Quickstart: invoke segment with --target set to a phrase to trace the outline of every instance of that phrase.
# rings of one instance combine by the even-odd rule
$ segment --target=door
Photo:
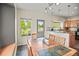
[[[37,38],[44,37],[44,33],[45,29],[44,31],[45,27],[45,24],[44,20],[37,20]]]

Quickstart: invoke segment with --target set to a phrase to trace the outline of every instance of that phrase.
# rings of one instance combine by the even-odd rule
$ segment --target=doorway
[[[45,25],[45,21],[43,20],[37,20],[37,38],[39,38],[44,37]]]

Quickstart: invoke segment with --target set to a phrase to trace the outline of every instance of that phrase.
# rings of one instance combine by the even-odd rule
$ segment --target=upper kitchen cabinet
[[[71,23],[71,27],[77,27],[77,21],[79,20],[72,20]]]
[[[66,20],[64,23],[64,27],[70,27],[71,23],[71,21],[70,20]]]
[[[79,25],[79,20],[77,20],[77,25]]]
[[[64,22],[64,27],[77,27],[78,24],[79,26],[79,20],[75,20],[69,19]]]

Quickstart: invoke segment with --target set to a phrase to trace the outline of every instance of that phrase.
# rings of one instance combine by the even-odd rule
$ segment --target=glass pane
[[[60,28],[60,22],[53,22],[52,27],[55,28]]]
[[[25,19],[21,19],[20,24],[20,29],[21,27],[20,33],[22,36],[26,36],[31,34],[31,20]]]
[[[38,31],[43,31],[43,21],[38,21]]]

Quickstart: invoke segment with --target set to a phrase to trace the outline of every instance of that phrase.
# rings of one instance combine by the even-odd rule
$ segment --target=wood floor
[[[27,45],[20,45],[22,46],[18,46],[17,49],[16,56],[28,56],[28,50]]]

